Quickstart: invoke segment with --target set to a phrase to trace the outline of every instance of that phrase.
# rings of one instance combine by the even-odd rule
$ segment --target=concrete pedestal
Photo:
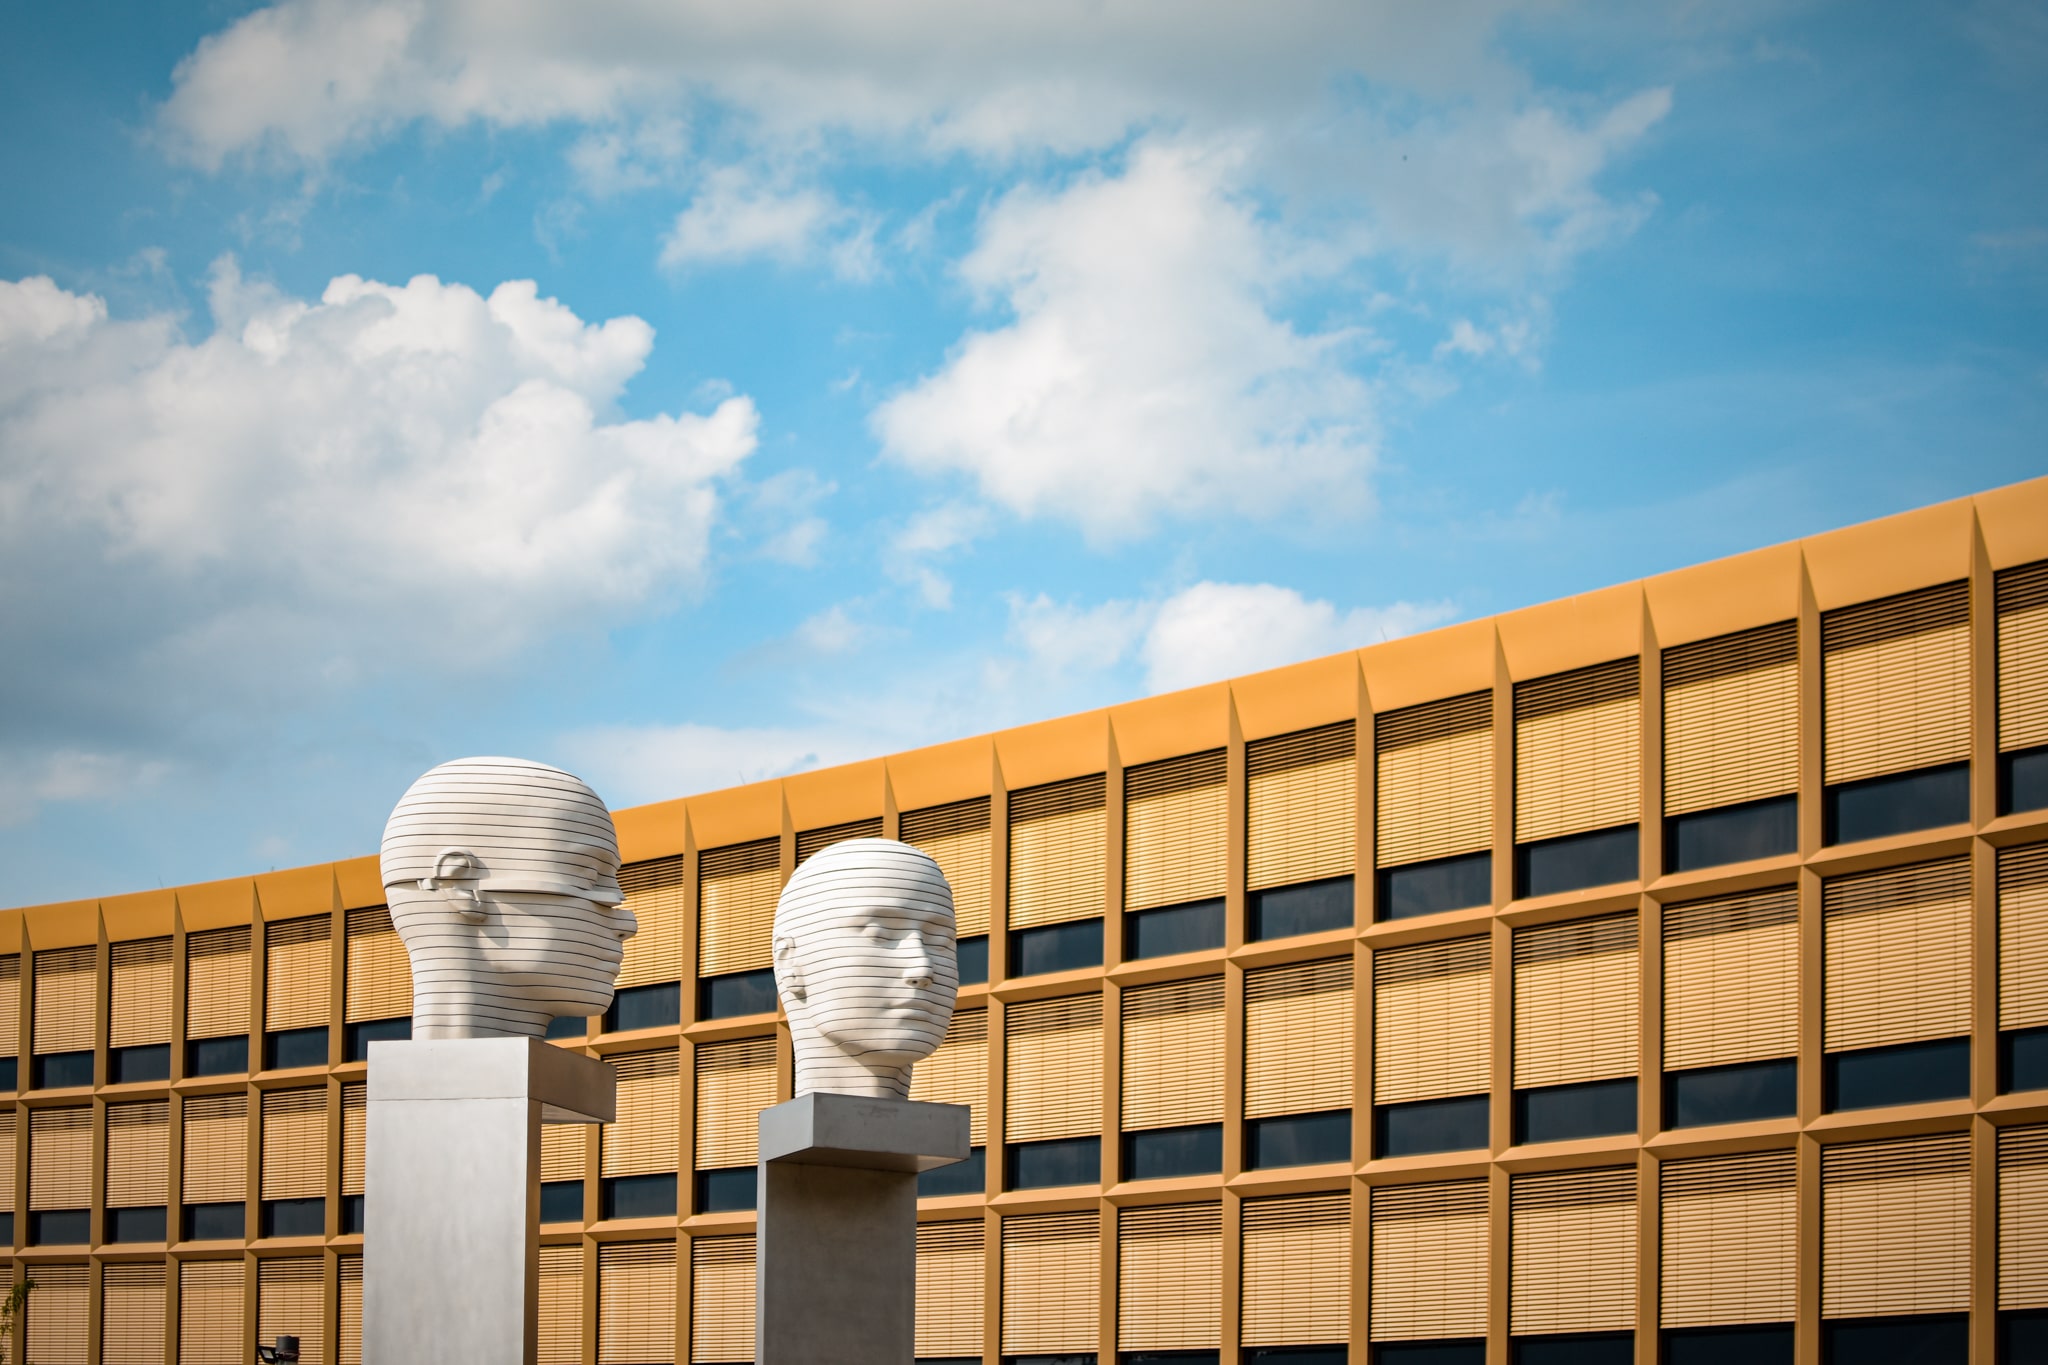
[[[759,1120],[756,1365],[911,1365],[914,1352],[916,1183],[918,1172],[964,1160],[969,1152],[969,1111],[966,1107],[812,1092],[761,1112]]]
[[[603,1122],[615,1118],[615,1072],[607,1065],[530,1038],[375,1042],[369,1048],[363,1330],[364,1365],[505,1365],[536,1360],[538,1192],[541,1122]]]

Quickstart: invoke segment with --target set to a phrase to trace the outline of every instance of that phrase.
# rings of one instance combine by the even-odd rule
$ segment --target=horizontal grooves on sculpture
[[[1661,1192],[1661,1325],[1668,1328],[1790,1321],[1795,1317],[1796,1251],[1796,1162],[1793,1150],[1782,1150],[1665,1162],[1658,1169]]]
[[[200,1039],[247,1034],[250,1029],[250,926],[235,926],[188,935],[186,941],[186,1037]]]
[[[90,946],[41,951],[34,954],[33,1046],[35,1053],[44,1054],[91,1050],[95,1044],[96,950]]]
[[[1734,805],[1794,792],[1798,782],[1798,700],[1796,623],[1789,621],[1668,649],[1661,656],[1664,721],[1664,812],[1669,815]]]
[[[1254,741],[1246,745],[1247,785],[1247,889],[1258,890],[1347,875],[1353,871],[1356,834],[1357,770],[1355,760],[1355,722],[1348,721]]]
[[[1385,867],[1487,850],[1493,842],[1494,760],[1492,693],[1478,692],[1387,713],[1375,718],[1376,784],[1376,863]]]
[[[1374,1102],[1390,1104],[1484,1093],[1491,1087],[1492,997],[1491,942],[1486,936],[1465,938],[1380,951],[1374,954]]]
[[[1374,1187],[1369,1198],[1372,1267],[1370,1339],[1377,1342],[1482,1336],[1486,1334],[1488,1226],[1487,1191],[1485,1181]]]
[[[266,951],[264,1028],[273,1031],[327,1026],[330,1010],[331,952],[331,922],[325,915],[265,924]]]
[[[1637,1173],[1633,1167],[1511,1176],[1511,1333],[1515,1335],[1631,1330],[1635,1325],[1637,1273],[1636,1228]]]
[[[1123,1044],[1122,1115],[1123,1129],[1131,1131],[1221,1122],[1223,1116],[1224,984],[1221,976],[1132,988],[1123,992],[1121,1003]]]
[[[1127,909],[1140,909],[1221,897],[1225,889],[1225,752],[1215,749],[1129,768],[1124,773],[1126,846],[1124,902]]]
[[[1640,668],[1635,657],[1515,685],[1515,840],[1529,842],[1633,823],[1639,816],[1641,767]]]
[[[1626,914],[1514,932],[1513,1084],[1518,1088],[1550,1086],[1636,1075],[1639,1066],[1640,1002],[1637,917]]]
[[[1967,1134],[1951,1133],[1887,1141],[1830,1146],[1822,1149],[1822,1315],[1827,1318],[1963,1311],[1969,1302],[1969,1140]]]
[[[1245,974],[1245,1117],[1255,1118],[1349,1108],[1351,1100],[1355,1029],[1352,962],[1347,958],[1254,970]]]
[[[404,945],[394,930],[388,908],[381,906],[347,912],[344,1022],[352,1023],[409,1016],[412,1012],[412,977]]]
[[[772,924],[781,884],[779,840],[771,838],[704,851],[700,856],[699,973],[705,976],[763,969],[772,965]]]
[[[106,1112],[106,1207],[111,1208],[153,1207],[166,1205],[168,1194],[169,1152],[169,1105],[166,1099],[108,1105]]]
[[[326,1090],[322,1088],[266,1092],[262,1095],[261,1196],[262,1200],[319,1198],[324,1195],[326,1166]]]
[[[957,937],[966,938],[990,933],[992,896],[991,798],[979,797],[900,815],[900,839],[923,850],[938,863],[953,892]]]
[[[1117,1343],[1120,1350],[1168,1350],[1213,1349],[1220,1344],[1220,1302],[1215,1290],[1222,1276],[1221,1204],[1205,1202],[1141,1208],[1123,1208],[1118,1211],[1118,1273],[1119,1295]]]
[[[1996,578],[1997,746],[2002,753],[2048,745],[2048,561],[2001,572]]]
[[[168,1044],[172,1039],[172,942],[169,936],[113,943],[110,947],[109,1047],[115,1048]]]
[[[1009,794],[1009,926],[1023,928],[1102,916],[1105,912],[1106,878],[1105,776],[1096,774]]]
[[[1998,1025],[2002,1030],[2048,1026],[2048,843],[1999,850],[1997,866],[1998,889],[1999,979]]]
[[[1798,996],[1797,889],[1785,886],[1698,902],[1668,905],[1663,908],[1663,998],[1664,1070],[1668,1071],[1790,1057],[1797,1052]]]
[[[1030,1142],[1099,1134],[1102,1121],[1102,1002],[1099,994],[1020,1003],[1007,1008],[1004,1021],[1006,1054],[1005,1141]]]
[[[1822,617],[1824,782],[1830,785],[1968,759],[1969,742],[1969,607],[1967,583],[1957,582],[1825,613]]]
[[[1825,1001],[1824,1046],[1830,1052],[1960,1036],[1970,1032],[1970,876],[1968,860],[1959,857],[1825,880],[1822,893]]]
[[[634,913],[638,925],[635,934],[627,940],[617,982],[619,990],[680,980],[684,972],[681,950],[682,931],[687,912],[685,858],[678,856],[624,865],[618,873],[626,907]]]

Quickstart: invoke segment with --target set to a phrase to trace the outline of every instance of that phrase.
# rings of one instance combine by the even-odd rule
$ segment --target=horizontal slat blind
[[[1003,1355],[1085,1353],[1098,1349],[1099,1257],[1100,1228],[1097,1213],[1088,1211],[1007,1218],[1002,1221],[1002,1257],[1001,1348]]]
[[[679,981],[684,973],[681,955],[681,929],[686,913],[686,887],[684,858],[678,856],[630,864],[621,868],[619,876],[627,907],[636,916],[637,930],[626,942],[616,986],[623,989]]]
[[[695,1164],[698,1169],[716,1169],[754,1165],[758,1150],[757,1121],[760,1110],[776,1103],[775,1039],[765,1036],[701,1045],[696,1050]]]
[[[1132,910],[1222,897],[1225,877],[1225,754],[1218,749],[1130,768],[1125,774],[1125,907]]]
[[[539,1250],[537,1365],[581,1365],[583,1330],[583,1253],[580,1244],[541,1246]]]
[[[1822,618],[1824,753],[1825,781],[1830,785],[1968,759],[1969,742],[1968,584],[1958,582],[1823,614]]]
[[[345,1021],[351,1023],[390,1018],[410,1017],[414,1005],[409,957],[393,926],[387,906],[348,911],[346,920]]]
[[[92,1111],[90,1106],[30,1110],[30,1174],[29,1197],[31,1210],[72,1210],[89,1208],[92,1202],[91,1160],[92,1156]]]
[[[678,1168],[680,1096],[678,1050],[671,1048],[616,1055],[609,1058],[617,1076],[616,1121],[602,1125],[600,1144],[601,1175],[605,1178],[675,1172]]]
[[[1342,1192],[1244,1201],[1241,1206],[1242,1283],[1240,1337],[1246,1346],[1287,1346],[1343,1343],[1349,1335],[1351,1264],[1350,1197]]]
[[[1511,1178],[1511,1330],[1515,1335],[1620,1330],[1634,1328],[1638,1261],[1636,1239],[1636,1170],[1624,1168],[1516,1175]]]
[[[1515,685],[1515,838],[1520,843],[1634,823],[1639,818],[1641,769],[1639,660],[1633,658]]]
[[[179,1264],[179,1365],[245,1365],[250,1355],[244,1329],[244,1264],[239,1256],[232,1260],[185,1261]]]
[[[110,1208],[153,1207],[166,1205],[168,1190],[168,1101],[160,1100],[109,1105],[107,1109],[106,1206]]]
[[[195,1097],[184,1104],[182,1198],[186,1204],[237,1202],[246,1199],[247,1099],[244,1093]]]
[[[362,1365],[362,1330],[363,1262],[361,1255],[345,1255],[338,1258],[339,1340],[338,1365]],[[546,1277],[543,1269],[542,1294],[546,1293]],[[542,1249],[543,1267],[550,1249]]]
[[[15,1170],[17,1122],[18,1111],[10,1109],[0,1112],[0,1172],[5,1172],[0,1177],[0,1212],[11,1213],[15,1211]]]
[[[2048,560],[1999,573],[1996,580],[1998,748],[2002,753],[2048,745]]]
[[[970,939],[991,932],[992,864],[990,798],[980,797],[943,806],[902,813],[899,826],[901,840],[919,848],[939,863],[953,894],[957,937]]]
[[[1375,1342],[1484,1336],[1486,1332],[1488,1230],[1486,1185],[1477,1180],[1401,1187],[1376,1187],[1370,1197],[1372,1285],[1370,1335]]]
[[[1097,917],[1104,913],[1106,894],[1105,776],[1098,774],[1013,793],[1009,800],[1009,888],[1008,915],[1010,927],[1025,928]]]
[[[1663,1001],[1664,1066],[1666,1071],[1791,1057],[1797,1051],[1798,949],[1796,889],[1786,886],[1688,904],[1666,905],[1662,911],[1664,992]]]
[[[1661,1168],[1661,1324],[1669,1328],[1792,1321],[1795,1311],[1796,1192],[1794,1152],[1786,1150],[1665,1162]]]
[[[1393,1104],[1487,1092],[1491,1083],[1492,979],[1490,940],[1483,935],[1379,951],[1373,954],[1374,991],[1374,1098],[1376,1103]]]
[[[986,1141],[986,1103],[989,1082],[988,1017],[986,1009],[957,1010],[937,1051],[915,1065],[909,1094],[912,1101],[969,1105],[971,1112],[970,1146],[983,1146]]]
[[[1514,1085],[1520,1089],[1633,1076],[1639,1066],[1640,1008],[1639,960],[1636,915],[1626,914],[1514,932]]]
[[[696,1238],[691,1239],[692,1302],[691,1327],[691,1358],[694,1365],[720,1365],[754,1361],[756,1265],[755,1240],[752,1235]]]
[[[915,1356],[921,1359],[937,1357],[982,1357],[984,1336],[984,1225],[978,1220],[919,1223],[916,1231]]]
[[[1998,1135],[1997,1157],[1998,1183],[1997,1202],[1998,1288],[1997,1307],[2003,1310],[2048,1308],[2048,1125],[2001,1129]]]
[[[323,1087],[265,1092],[262,1097],[261,1197],[265,1200],[315,1198],[324,1196],[326,1171],[326,1093]]]
[[[876,816],[817,829],[798,832],[796,840],[796,861],[799,866],[816,853],[836,843],[858,838],[880,838],[883,830],[883,817]]]
[[[330,1009],[331,957],[331,921],[325,915],[266,923],[265,1029],[284,1030],[326,1026]]]
[[[1673,815],[1734,805],[1795,792],[1798,778],[1797,665],[1796,624],[1782,623],[1673,648],[1662,654],[1664,726],[1664,812]]]
[[[772,967],[772,923],[781,888],[779,841],[773,838],[704,851],[700,856],[700,892],[698,970],[704,976]]]
[[[570,1123],[548,1123],[542,1129],[540,1180],[544,1182],[580,1181],[585,1178],[589,1125]]]
[[[135,1263],[108,1263],[103,1270],[102,1301],[102,1360],[106,1362],[160,1362],[164,1354],[166,1322],[166,1266],[162,1261]],[[353,1365],[360,1365],[359,1354]]]
[[[1350,959],[1332,959],[1251,971],[1245,975],[1245,1113],[1248,1119],[1350,1108],[1354,1050],[1353,973]]]
[[[258,1342],[272,1344],[280,1334],[299,1336],[301,1365],[320,1365],[324,1360],[323,1265],[320,1257],[265,1258],[258,1261]]]
[[[598,1359],[601,1365],[650,1365],[674,1360],[677,1307],[677,1267],[675,1242],[606,1243],[599,1248],[599,1326]]]
[[[1482,851],[1492,844],[1494,754],[1491,693],[1479,692],[1384,714],[1375,721],[1377,825],[1377,863],[1390,866]]]
[[[41,951],[34,954],[33,1051],[44,1054],[92,1050],[95,1032],[96,949],[90,946]]]
[[[197,1039],[245,1034],[250,1031],[250,927],[235,926],[188,935],[187,939],[187,1038]]]
[[[1219,1203],[1196,1203],[1153,1208],[1123,1208],[1118,1215],[1119,1300],[1118,1341],[1119,1350],[1215,1349],[1220,1343],[1221,1251],[1221,1208]]]
[[[20,963],[19,954],[0,955],[0,1057],[15,1057],[19,1049]]]
[[[1102,1115],[1102,1013],[1100,996],[1078,996],[1016,1004],[1007,1009],[1004,1022],[1006,1055],[1005,1140],[1011,1142],[1039,1141],[1099,1134]]]
[[[37,1365],[87,1365],[89,1340],[89,1269],[81,1263],[35,1265],[30,1275],[37,1286],[26,1308],[26,1352]]]
[[[1964,1311],[1969,1301],[1969,1200],[1968,1139],[1964,1133],[1950,1133],[1896,1140],[1826,1147],[1822,1154],[1823,1317],[1835,1318]]]
[[[1823,884],[1825,1047],[1830,1052],[1965,1035],[1969,1032],[1970,961],[1969,956],[1970,876],[1967,860],[1960,857],[1826,880]]]
[[[110,948],[111,970],[109,1044],[113,1048],[168,1044],[172,1037],[172,941],[167,937],[113,943]]]
[[[367,1134],[367,1083],[355,1083],[342,1086],[342,1143],[341,1194],[346,1195],[363,1195],[366,1190],[365,1178]]]
[[[1224,1041],[1223,980],[1219,976],[1130,988],[1122,995],[1122,1126],[1129,1131],[1221,1122],[1223,1114],[1223,1063]]]
[[[2048,843],[1999,850],[1997,867],[1999,994],[1998,1023],[2001,1030],[2048,1026]]]
[[[1310,730],[1253,741],[1247,747],[1248,802],[1247,825],[1248,888],[1258,890],[1352,874],[1355,861],[1357,782],[1355,722],[1347,721]]]

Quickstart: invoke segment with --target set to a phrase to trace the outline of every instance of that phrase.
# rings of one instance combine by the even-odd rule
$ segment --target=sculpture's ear
[[[795,940],[791,935],[776,936],[773,942],[773,955],[779,981],[792,999],[801,1001],[806,998],[801,969],[795,954]]]
[[[473,882],[482,872],[482,864],[469,849],[458,847],[451,847],[442,850],[436,857],[432,874],[420,882],[422,890],[448,889],[459,893],[453,908],[461,918],[472,923],[481,923],[485,917],[484,908],[474,884],[466,887],[460,884],[466,881]]]

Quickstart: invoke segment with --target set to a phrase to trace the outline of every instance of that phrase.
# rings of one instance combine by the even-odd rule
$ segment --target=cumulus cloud
[[[816,187],[793,188],[764,183],[742,167],[724,167],[710,174],[692,202],[678,215],[662,246],[660,261],[667,268],[683,268],[703,264],[725,264],[760,257],[790,264],[821,256],[843,279],[864,280],[873,277],[877,266],[873,238],[876,225]]]

